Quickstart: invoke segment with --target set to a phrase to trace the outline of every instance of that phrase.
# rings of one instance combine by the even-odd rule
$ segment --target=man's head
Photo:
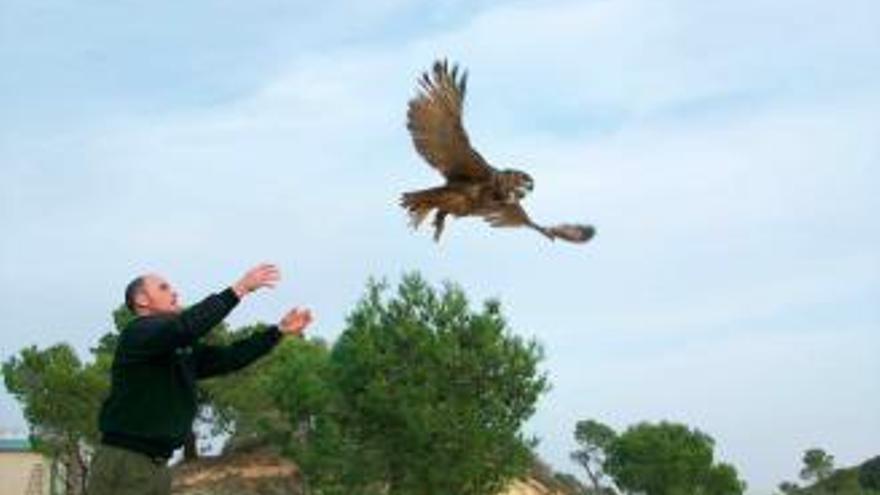
[[[125,304],[133,313],[139,316],[158,314],[171,314],[179,312],[178,299],[177,293],[165,279],[158,275],[148,274],[137,277],[128,284],[125,291]]]

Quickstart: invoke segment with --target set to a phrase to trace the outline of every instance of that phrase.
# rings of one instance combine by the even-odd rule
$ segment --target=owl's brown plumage
[[[594,236],[595,230],[591,225],[565,224],[548,227],[534,223],[519,203],[533,188],[533,180],[528,174],[515,170],[499,170],[491,166],[471,145],[462,123],[463,106],[467,77],[466,72],[459,74],[457,64],[450,67],[445,60],[435,62],[431,73],[424,73],[419,80],[419,90],[417,96],[409,101],[407,126],[411,134],[415,148],[426,161],[446,178],[446,185],[423,190],[407,192],[402,195],[401,204],[409,212],[413,226],[418,227],[428,214],[434,209],[434,239],[439,240],[446,216],[481,216],[494,227],[531,227],[552,240],[558,238],[573,242],[586,242]]]

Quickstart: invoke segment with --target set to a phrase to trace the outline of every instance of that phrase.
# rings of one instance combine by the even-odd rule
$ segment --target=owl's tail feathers
[[[408,211],[410,218],[410,224],[415,229],[422,223],[425,218],[436,205],[436,199],[437,191],[428,189],[430,190],[417,191],[404,193],[401,197],[400,205]]]
[[[562,224],[546,228],[546,231],[553,237],[576,243],[586,243],[596,235],[596,230],[592,225],[569,224]]]

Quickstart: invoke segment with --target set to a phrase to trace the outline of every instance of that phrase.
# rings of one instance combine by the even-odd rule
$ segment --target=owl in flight
[[[483,217],[492,227],[530,227],[552,240],[557,238],[576,243],[588,242],[595,234],[595,227],[578,224],[561,224],[553,226],[543,226],[533,222],[519,202],[533,189],[533,179],[524,172],[512,169],[500,170],[493,167],[471,146],[462,123],[463,102],[466,88],[467,72],[459,74],[457,64],[451,67],[444,61],[435,61],[432,73],[424,73],[419,80],[420,91],[408,104],[407,125],[417,151],[428,163],[445,177],[447,183],[443,186],[403,193],[400,203],[409,213],[413,227],[417,228],[433,209],[434,240],[438,241],[443,231],[445,218],[450,214],[457,217],[470,216]]]

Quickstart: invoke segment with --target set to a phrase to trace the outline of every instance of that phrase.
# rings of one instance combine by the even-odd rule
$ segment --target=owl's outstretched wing
[[[420,88],[416,97],[408,101],[407,126],[411,134],[415,148],[422,157],[449,180],[485,181],[491,177],[494,170],[471,145],[462,123],[462,113],[467,77],[466,71],[459,75],[457,65],[453,65],[450,71],[447,61],[443,60],[434,62],[432,74],[425,72],[419,80]]]
[[[531,227],[552,240],[557,238],[576,243],[584,243],[592,239],[596,232],[594,226],[577,224],[560,224],[548,227],[539,225],[532,221],[520,204],[505,204],[481,214],[493,227]]]

